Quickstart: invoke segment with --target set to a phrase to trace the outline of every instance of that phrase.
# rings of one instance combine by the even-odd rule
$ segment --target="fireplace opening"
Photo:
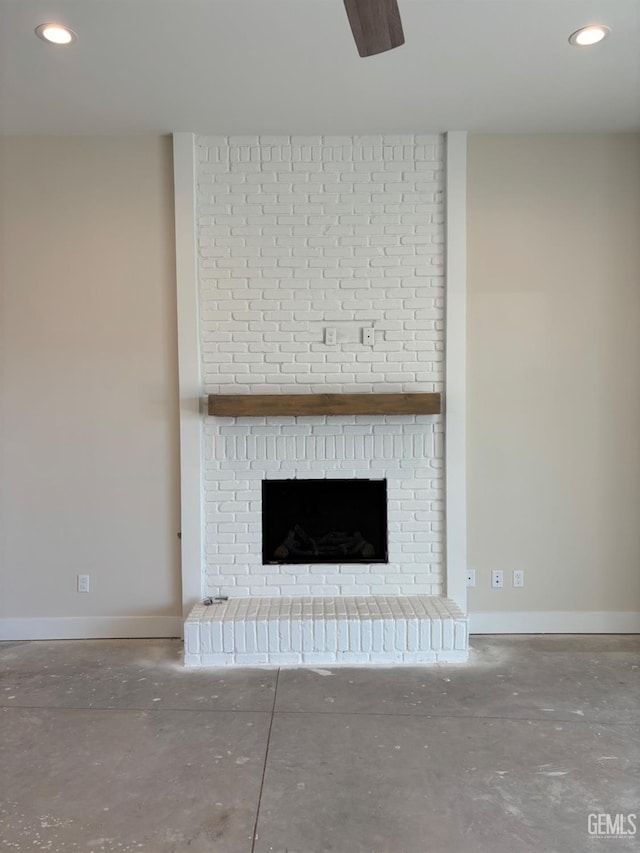
[[[362,479],[347,480],[307,479],[289,480],[264,480],[262,484],[263,564],[308,563],[388,563],[387,528],[387,481]]]

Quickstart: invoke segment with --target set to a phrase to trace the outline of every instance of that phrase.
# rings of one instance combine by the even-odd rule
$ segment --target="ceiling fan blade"
[[[343,0],[346,10],[358,51],[361,57],[371,56],[395,48],[405,43],[404,35],[397,0]]]

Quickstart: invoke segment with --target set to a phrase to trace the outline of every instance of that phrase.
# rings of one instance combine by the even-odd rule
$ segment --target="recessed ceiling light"
[[[75,32],[68,28],[62,25],[51,23],[46,23],[38,26],[35,31],[38,37],[45,41],[58,45],[67,45],[73,43],[77,40],[77,36]]]
[[[579,29],[569,37],[569,43],[575,46],[591,46],[601,41],[609,35],[610,30],[607,26],[601,25],[591,25]]]

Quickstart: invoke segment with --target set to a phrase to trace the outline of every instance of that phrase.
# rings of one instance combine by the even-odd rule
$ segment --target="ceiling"
[[[342,134],[431,132],[449,130],[480,132],[609,132],[640,131],[640,0],[399,0],[406,38],[404,47],[367,59],[358,58],[342,0],[0,0],[0,132],[7,134],[120,134],[157,132]],[[43,43],[33,33],[38,24],[51,21],[66,24],[78,33],[78,43],[64,49]],[[567,37],[581,25],[604,22],[613,30],[607,40],[592,48],[571,48]]]

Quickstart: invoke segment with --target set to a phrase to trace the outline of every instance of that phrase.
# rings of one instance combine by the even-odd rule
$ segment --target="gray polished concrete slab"
[[[0,643],[0,678],[4,685],[0,693],[0,703],[26,707],[109,708],[144,709],[272,711],[277,669],[233,670],[185,668],[182,663],[183,648],[181,640],[150,640],[101,640],[12,643]],[[14,695],[10,703],[6,699],[6,695]]]
[[[418,716],[281,713],[274,720],[260,813],[256,853],[279,851],[330,851],[408,853],[459,851],[485,853],[515,853],[519,851],[582,853],[593,848],[588,833],[588,813],[614,809],[627,813],[638,809],[634,775],[640,755],[640,728],[489,719],[433,718]]]
[[[319,668],[283,670],[280,675],[276,711],[453,715],[548,720],[586,720],[594,722],[638,722],[640,718],[640,638],[635,636],[619,638],[617,644],[609,637],[581,637],[578,642],[574,638],[521,636],[517,637],[472,637],[470,664],[419,668],[405,667],[370,669]]]
[[[589,814],[623,815],[640,813],[639,637],[546,636],[473,637],[470,664],[433,667],[236,670],[182,668],[180,642],[171,640],[91,641],[0,643],[0,850],[22,853],[133,853],[485,853],[625,853],[640,850],[640,835],[600,839],[589,834]]]
[[[0,712],[0,849],[23,851],[152,851],[156,853],[201,853],[212,850],[231,853],[250,849],[260,790],[270,719],[270,714],[188,711],[35,710],[4,707]]]

